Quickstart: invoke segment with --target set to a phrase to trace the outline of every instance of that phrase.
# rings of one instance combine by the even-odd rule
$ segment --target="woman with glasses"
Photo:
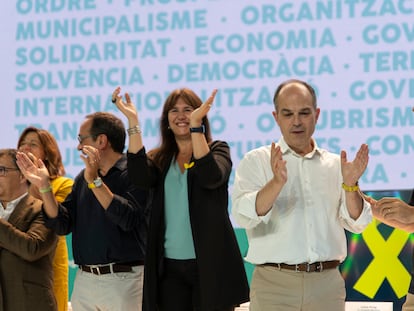
[[[248,300],[249,289],[242,259],[233,228],[228,216],[228,183],[232,167],[229,145],[223,141],[213,141],[207,116],[214,99],[216,92],[203,104],[200,98],[190,89],[177,89],[170,94],[164,104],[160,122],[161,143],[159,147],[146,153],[142,141],[137,112],[129,96],[125,93],[126,103],[120,96],[120,87],[114,91],[112,99],[122,113],[127,117],[129,125],[128,169],[130,178],[140,187],[154,189],[154,200],[152,205],[145,266],[143,310],[150,311],[158,310],[201,311],[232,311],[236,306]]]
[[[66,197],[72,189],[73,181],[71,178],[65,177],[65,171],[57,142],[54,138],[48,131],[34,127],[27,127],[23,131],[18,140],[18,150],[27,154],[32,160],[40,158],[44,163],[50,174],[52,190],[58,202],[63,202]],[[69,294],[68,277],[68,252],[65,236],[59,236],[59,238],[53,263],[54,285],[54,293],[57,301],[58,311],[64,311],[68,310],[68,298]],[[41,199],[39,191],[37,187],[30,187],[30,194],[39,199]]]

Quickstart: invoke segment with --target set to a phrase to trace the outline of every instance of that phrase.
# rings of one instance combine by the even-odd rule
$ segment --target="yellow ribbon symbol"
[[[374,258],[355,284],[354,289],[370,298],[374,297],[385,279],[386,278],[399,299],[406,295],[410,281],[410,275],[404,266],[400,261],[398,257],[402,249],[405,245],[409,237],[408,233],[398,229],[394,229],[386,241],[377,228],[377,221],[373,221],[363,232],[362,235]]]
[[[191,163],[184,163],[184,167],[185,169],[189,169],[193,167],[194,166],[194,162],[189,162]]]

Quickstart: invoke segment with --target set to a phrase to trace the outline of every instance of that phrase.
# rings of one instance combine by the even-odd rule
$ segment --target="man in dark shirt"
[[[72,191],[62,204],[57,204],[51,190],[48,173],[43,163],[38,160],[31,161],[29,157],[21,153],[18,154],[18,165],[30,181],[39,188],[44,204],[44,210],[47,216],[46,225],[52,228],[60,235],[72,234],[72,244],[75,263],[79,266],[74,285],[71,302],[74,310],[141,310],[142,300],[143,266],[147,224],[146,219],[147,211],[145,210],[147,193],[137,189],[129,182],[126,158],[124,152],[126,134],[122,121],[110,113],[98,112],[87,116],[81,125],[78,137],[79,143],[77,148],[82,152],[81,156],[86,168],[81,171],[75,179]]]

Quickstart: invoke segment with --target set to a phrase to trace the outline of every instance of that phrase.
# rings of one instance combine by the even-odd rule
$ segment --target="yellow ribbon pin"
[[[193,167],[194,166],[194,162],[189,162],[191,163],[184,163],[184,167],[185,169],[189,169]]]

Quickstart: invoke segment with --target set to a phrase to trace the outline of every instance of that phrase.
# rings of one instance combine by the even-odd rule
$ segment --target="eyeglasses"
[[[17,171],[20,169],[16,168],[12,168],[3,166],[0,166],[0,176],[6,176],[8,171]]]
[[[82,144],[83,141],[88,138],[92,137],[96,138],[98,136],[94,135],[87,135],[81,136],[83,135],[78,135],[77,138],[79,142],[79,144]]]

